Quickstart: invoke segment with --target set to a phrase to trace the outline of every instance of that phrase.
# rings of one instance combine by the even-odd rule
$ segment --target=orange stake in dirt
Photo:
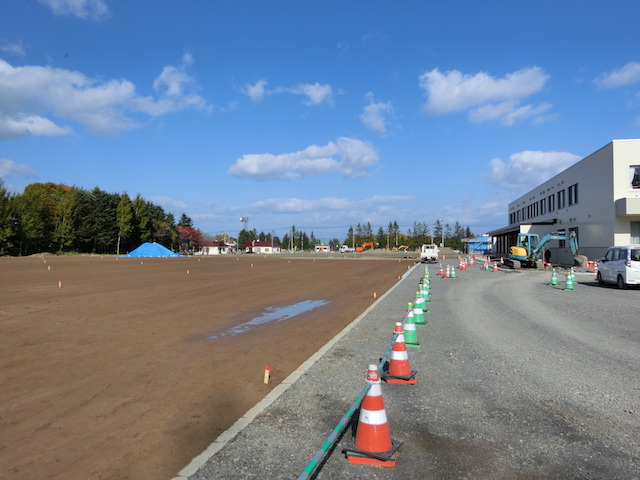
[[[266,366],[265,368],[264,375],[264,384],[268,384],[269,383],[270,371],[270,366]]]

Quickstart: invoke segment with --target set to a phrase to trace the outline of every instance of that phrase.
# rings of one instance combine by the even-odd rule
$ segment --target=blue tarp
[[[141,245],[137,248],[128,254],[123,257],[179,257],[182,255],[175,253],[169,249],[157,243],[152,243],[146,242]]]
[[[491,241],[489,237],[479,237],[477,238],[473,238],[468,241],[469,249],[469,253],[488,253],[491,249]]]

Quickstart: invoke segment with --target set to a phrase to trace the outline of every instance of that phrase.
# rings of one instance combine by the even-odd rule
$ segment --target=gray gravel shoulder
[[[403,442],[396,467],[387,469],[347,463],[340,450],[353,439],[348,430],[319,472],[317,478],[391,479],[402,478],[519,478],[640,479],[640,324],[634,308],[640,298],[640,290],[623,291],[597,285],[587,276],[579,276],[573,293],[548,285],[549,272],[486,272],[474,267],[459,273],[457,280],[437,277],[437,266],[430,266],[433,289],[427,328],[418,328],[421,349],[408,349],[412,368],[418,371],[418,385],[383,385],[383,394],[392,437]],[[391,344],[394,323],[403,319],[407,301],[412,301],[424,268],[420,264],[382,298],[282,394],[188,478],[192,479],[290,479],[299,477],[363,387],[367,364],[377,362]]]

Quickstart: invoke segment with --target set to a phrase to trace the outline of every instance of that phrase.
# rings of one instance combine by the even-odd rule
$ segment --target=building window
[[[569,205],[572,205],[578,203],[578,184],[574,184],[568,188],[568,201]]]
[[[631,221],[630,224],[630,243],[635,244],[640,244],[640,221]]]
[[[640,165],[635,165],[637,166],[630,166],[630,178],[631,188],[636,189],[640,189]]]
[[[557,192],[557,199],[558,209],[561,209],[565,207],[565,191],[564,189],[562,190]]]
[[[555,211],[555,198],[554,194],[553,194],[548,197],[548,209],[550,213],[554,211]]]
[[[566,246],[566,241],[564,240],[559,240],[559,247],[562,248]],[[563,234],[565,233],[565,229],[562,229],[558,230],[558,233]]]
[[[546,203],[545,199],[541,199],[543,200],[540,200],[540,214],[542,215],[546,214]]]

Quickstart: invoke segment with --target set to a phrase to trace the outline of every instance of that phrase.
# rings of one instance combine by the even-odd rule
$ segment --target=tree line
[[[368,243],[372,243],[377,248],[392,249],[404,246],[414,250],[420,248],[421,245],[433,243],[438,244],[442,243],[446,246],[456,250],[462,250],[462,244],[464,239],[475,237],[469,226],[463,227],[457,220],[453,225],[437,220],[432,229],[427,222],[414,222],[412,226],[407,229],[405,233],[401,233],[399,225],[396,221],[389,222],[385,229],[381,225],[374,235],[371,223],[359,224],[355,227],[349,227],[346,237],[342,243],[354,247]]]
[[[174,250],[192,247],[194,235],[199,239],[199,232],[193,228],[191,221],[184,213],[177,225],[172,214],[164,211],[162,207],[145,200],[139,194],[132,198],[126,193],[120,194],[109,193],[97,188],[90,190],[53,183],[36,183],[28,185],[21,194],[10,194],[0,179],[0,255],[27,255],[43,252],[69,252],[111,254],[127,253],[144,242],[156,242]]]
[[[331,250],[335,251],[343,244],[354,247],[367,243],[372,243],[376,249],[392,249],[404,246],[415,251],[425,244],[435,243],[440,245],[444,240],[444,245],[456,250],[462,250],[464,240],[475,236],[468,226],[464,227],[456,221],[453,225],[443,223],[438,219],[432,227],[424,222],[415,222],[405,233],[401,233],[397,221],[391,221],[384,229],[381,225],[374,235],[371,223],[358,224],[354,227],[350,226],[345,237],[341,242],[338,238],[329,239],[328,244]],[[247,240],[270,241],[284,249],[292,251],[310,250],[322,242],[315,236],[313,231],[309,234],[292,226],[287,234],[283,235],[282,240],[273,234],[244,229],[240,232],[238,245],[242,249]]]
[[[44,252],[60,253],[69,252],[107,254],[126,254],[144,242],[156,242],[181,253],[195,253],[205,239],[223,240],[233,243],[236,239],[223,235],[208,237],[195,228],[191,219],[184,212],[176,224],[173,214],[164,211],[162,207],[143,199],[139,194],[132,198],[126,193],[109,193],[97,187],[91,190],[52,183],[34,183],[27,186],[21,194],[9,194],[0,178],[0,255],[27,255]],[[423,222],[416,222],[402,234],[397,221],[391,221],[384,229],[381,225],[375,234],[370,223],[350,226],[344,239],[333,238],[327,243],[332,250],[337,250],[340,244],[356,246],[371,242],[377,248],[393,249],[402,246],[415,250],[425,243],[441,243],[443,238],[446,246],[461,250],[462,239],[474,237],[469,227],[463,227],[457,222],[453,225],[443,224],[439,219],[433,227]],[[270,241],[286,250],[311,250],[321,242],[315,235],[293,227],[280,239],[276,234],[243,229],[238,235],[237,246],[241,251],[248,240]]]

